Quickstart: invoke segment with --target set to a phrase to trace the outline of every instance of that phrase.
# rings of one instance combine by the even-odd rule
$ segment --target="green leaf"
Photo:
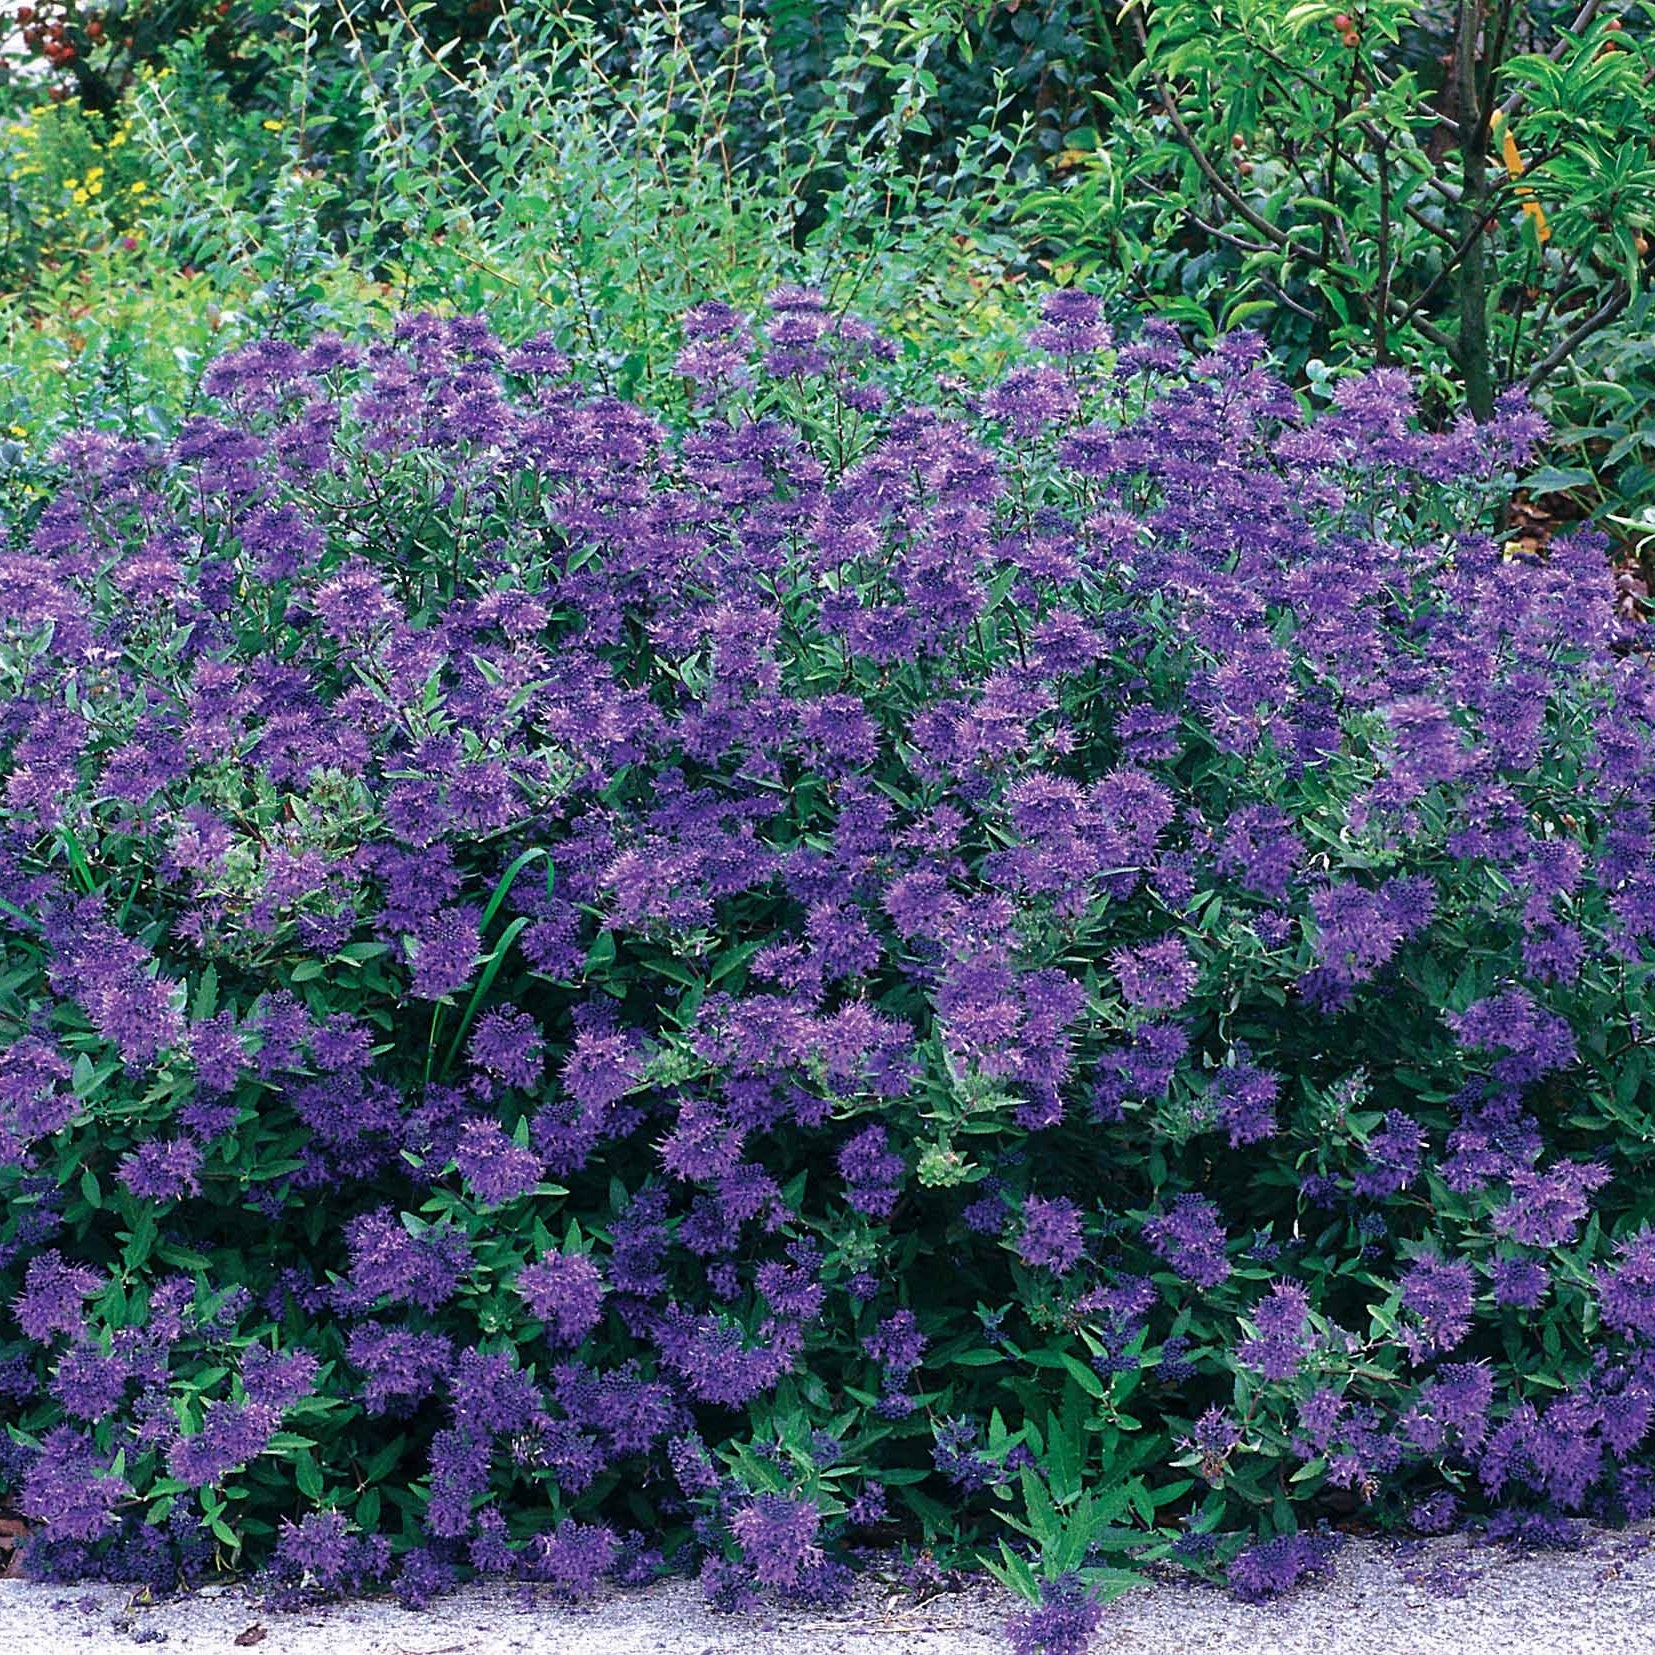
[[[123,1235],[124,1242],[123,1263],[128,1272],[141,1270],[154,1251],[159,1234],[158,1218],[152,1206],[145,1204],[139,1210],[131,1230]]]
[[[1024,1507],[1027,1515],[1030,1535],[1044,1546],[1055,1543],[1061,1537],[1063,1525],[1052,1498],[1045,1485],[1032,1467],[1025,1466],[1021,1472],[1020,1485]]]
[[[1041,1595],[1039,1584],[1030,1566],[1002,1540],[999,1560],[985,1559],[985,1565],[991,1574],[1011,1590],[1030,1602],[1039,1602]]]
[[[216,1013],[218,998],[218,978],[215,966],[208,964],[198,978],[191,1014],[192,1020],[203,1021],[211,1018]]]
[[[1532,495],[1563,492],[1575,488],[1595,486],[1596,480],[1591,472],[1582,468],[1544,465],[1525,473],[1521,480],[1525,489]]]
[[[1082,1390],[1095,1398],[1102,1399],[1110,1394],[1108,1388],[1094,1369],[1068,1353],[1062,1353],[1063,1365]]]
[[[307,1452],[297,1457],[295,1464],[295,1481],[300,1492],[313,1503],[320,1503],[326,1490],[323,1475],[313,1456]]]

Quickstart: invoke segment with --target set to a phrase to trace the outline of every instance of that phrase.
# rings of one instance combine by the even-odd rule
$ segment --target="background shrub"
[[[1238,324],[1262,328],[1295,385],[1396,360],[1416,374],[1432,424],[1523,380],[1553,415],[1559,454],[1532,482],[1547,520],[1592,514],[1635,554],[1651,533],[1645,264],[1654,202],[1647,7],[1560,9],[1545,0],[1493,4],[1460,73],[1453,60],[1470,5],[1209,9],[1184,3],[1114,12],[1089,0],[1032,5],[882,0],[819,4],[385,5],[119,6],[42,82],[39,55],[15,72],[19,115],[58,95],[97,147],[125,129],[140,200],[116,190],[74,209],[84,167],[11,135],[7,253],[17,390],[26,442],[55,427],[68,362],[81,410],[174,409],[191,394],[205,276],[221,345],[282,331],[379,321],[396,308],[472,309],[604,348],[629,395],[664,370],[674,315],[708,294],[749,306],[781,280],[838,281],[862,260],[857,301],[936,354],[971,339],[998,361],[1021,281],[1048,270],[1105,287],[1123,312],[1157,311],[1202,340]],[[146,319],[136,342],[122,321],[137,287]],[[1461,126],[1477,135],[1469,165],[1453,138]]]
[[[1556,388],[1580,419],[1567,436],[1573,464],[1545,481],[1596,506],[1606,494],[1647,495],[1651,477],[1640,437],[1603,431],[1630,401],[1626,377],[1642,385],[1640,341],[1650,236],[1655,217],[1655,127],[1647,8],[1566,7],[1516,0],[1344,5],[1338,0],[1219,7],[1177,0],[1127,9],[1137,61],[1101,86],[1098,129],[1075,135],[1066,170],[1028,202],[1029,222],[1055,241],[1079,275],[1114,265],[1145,304],[1197,325],[1262,325],[1290,370],[1327,361],[1408,364],[1434,396],[1487,417],[1502,384]]]

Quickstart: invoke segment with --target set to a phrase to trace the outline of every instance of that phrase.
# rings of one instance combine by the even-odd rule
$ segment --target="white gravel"
[[[171,1655],[224,1655],[240,1647],[268,1655],[880,1655],[1008,1655],[1001,1624],[1013,1604],[996,1590],[981,1586],[923,1601],[864,1585],[853,1607],[841,1613],[766,1613],[734,1620],[708,1612],[693,1582],[673,1581],[642,1592],[616,1593],[580,1610],[530,1600],[513,1588],[470,1588],[416,1614],[377,1600],[294,1614],[266,1610],[244,1587],[215,1587],[174,1602],[135,1605],[121,1589],[62,1587],[0,1581],[0,1655],[55,1655],[152,1647]],[[1133,1591],[1106,1609],[1094,1655],[1599,1655],[1655,1655],[1655,1531],[1643,1530],[1596,1535],[1577,1552],[1533,1554],[1473,1546],[1459,1537],[1433,1543],[1421,1554],[1372,1541],[1351,1541],[1338,1556],[1335,1579],[1265,1608],[1240,1605],[1219,1591],[1162,1583]]]

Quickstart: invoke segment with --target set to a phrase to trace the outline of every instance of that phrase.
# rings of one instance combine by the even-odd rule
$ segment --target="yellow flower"
[[[86,205],[91,198],[90,192],[85,189],[75,189],[72,194],[71,199],[76,206]]]
[[[1503,130],[1502,157],[1510,179],[1514,181],[1522,177],[1525,166],[1510,126],[1505,123],[1504,112],[1496,109],[1490,123],[1495,130]],[[1518,184],[1514,191],[1524,213],[1533,220],[1537,238],[1542,243],[1549,241],[1551,233],[1543,210],[1532,187]]]
[[[274,132],[279,132],[283,130],[286,124],[283,121],[276,119],[265,119],[262,123],[263,130]]]
[[[136,195],[141,195],[147,192],[148,186],[144,180],[140,179],[133,182],[129,187],[129,193]]]
[[[26,437],[28,433],[25,427],[14,422],[9,427],[10,434],[16,438],[20,439]]]
[[[80,187],[80,179],[77,177],[68,177],[64,179],[64,187],[72,192]]]

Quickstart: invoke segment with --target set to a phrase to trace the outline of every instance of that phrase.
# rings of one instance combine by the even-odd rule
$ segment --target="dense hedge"
[[[990,389],[939,381],[930,405],[887,404],[881,339],[808,291],[782,290],[761,325],[711,303],[686,318],[687,418],[583,394],[545,341],[502,347],[481,318],[409,318],[384,342],[255,345],[213,365],[198,415],[165,447],[82,434],[59,445],[53,487],[0,565],[5,671],[0,1096],[0,1481],[38,1528],[31,1566],[166,1579],[220,1559],[265,1562],[301,1591],[399,1578],[416,1601],[468,1564],[579,1589],[695,1557],[716,1600],[838,1592],[852,1545],[926,1540],[951,1558],[983,1550],[1066,1614],[1133,1560],[1174,1556],[1263,1592],[1326,1560],[1322,1541],[1270,1539],[1354,1506],[1431,1529],[1479,1507],[1543,1526],[1576,1511],[1648,1516],[1655,1292],[1647,1013],[1655,911],[1653,681],[1596,542],[1562,538],[1541,559],[1501,545],[1494,514],[1543,432],[1518,403],[1489,425],[1420,434],[1399,373],[1348,379],[1311,418],[1241,334],[1192,361],[1161,325],[1113,342],[1086,294],[1053,293],[1025,364]]]

